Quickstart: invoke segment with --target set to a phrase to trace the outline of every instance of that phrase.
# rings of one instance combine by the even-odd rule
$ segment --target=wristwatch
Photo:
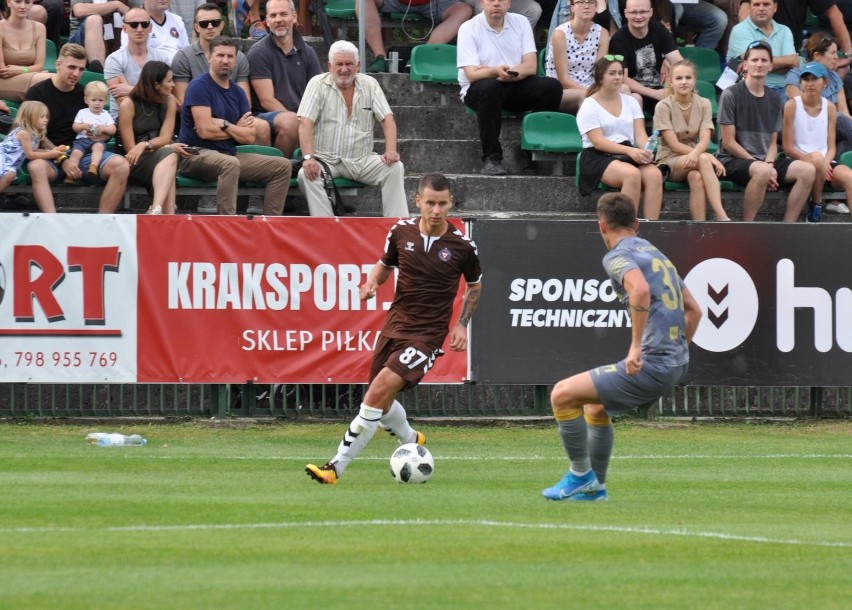
[[[303,155],[301,160],[304,162],[313,158],[313,155],[309,154],[304,154],[306,155]]]
[[[226,120],[223,120],[223,124],[221,128],[223,130],[227,130],[231,125],[231,123]]]

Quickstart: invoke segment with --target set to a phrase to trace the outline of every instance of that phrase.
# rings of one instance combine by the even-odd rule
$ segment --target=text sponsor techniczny
[[[321,264],[314,266],[305,264],[259,263],[245,263],[169,262],[168,267],[168,309],[261,310],[301,310],[306,300],[318,311],[340,311],[388,309],[390,302],[377,303],[377,298],[361,303],[358,287],[367,277],[373,265],[341,264]],[[248,351],[303,351],[316,344],[324,351],[373,351],[380,332],[371,330],[323,330],[317,333],[304,329],[245,329],[242,333],[241,349]]]
[[[549,306],[541,307],[515,308],[509,309],[512,327],[531,327],[550,328],[561,327],[584,328],[614,328],[631,327],[629,312],[619,304],[615,307],[607,308],[596,308],[593,304],[610,303],[619,300],[609,280],[601,280],[590,278],[515,278],[510,285],[509,301],[531,303],[544,301]],[[579,307],[563,307],[565,303],[579,304]]]

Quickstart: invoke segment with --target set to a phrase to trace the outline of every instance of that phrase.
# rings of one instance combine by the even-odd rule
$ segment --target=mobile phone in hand
[[[185,145],[184,150],[191,155],[198,155],[199,153],[199,149],[198,147],[190,146],[186,146]]]
[[[517,71],[511,70],[507,70],[507,74],[512,77],[516,77],[520,75],[519,74]]]

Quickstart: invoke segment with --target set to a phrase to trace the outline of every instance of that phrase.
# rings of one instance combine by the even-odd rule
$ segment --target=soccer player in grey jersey
[[[365,447],[380,426],[398,438],[399,442],[425,444],[425,436],[410,426],[404,408],[396,399],[397,393],[418,383],[443,353],[441,348],[449,332],[449,349],[463,352],[467,347],[467,326],[478,303],[481,291],[481,270],[475,243],[446,220],[453,202],[450,182],[442,174],[427,174],[421,178],[415,202],[421,213],[418,217],[401,220],[389,231],[383,257],[372,269],[367,280],[360,288],[361,300],[375,297],[377,288],[391,277],[393,267],[399,270],[395,296],[375,350],[369,376],[370,382],[359,411],[344,435],[334,458],[324,465],[307,464],[306,473],[321,484],[335,484],[348,466]],[[459,320],[449,329],[460,277],[465,279],[466,291]]]
[[[560,482],[541,493],[550,500],[594,501],[607,500],[606,475],[613,444],[613,429],[609,413],[633,409],[657,399],[678,384],[686,374],[689,361],[688,344],[696,330],[702,314],[696,301],[683,283],[671,261],[651,243],[636,235],[639,225],[631,198],[620,193],[608,193],[599,199],[597,211],[600,232],[609,251],[603,259],[604,267],[620,299],[631,310],[632,334],[627,357],[618,363],[598,367],[560,381],[552,391],[551,402],[561,439],[570,462],[570,469]]]

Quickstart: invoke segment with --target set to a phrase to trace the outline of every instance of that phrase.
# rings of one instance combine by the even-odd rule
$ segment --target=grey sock
[[[591,465],[595,472],[599,483],[604,484],[606,480],[607,471],[614,443],[614,430],[612,424],[605,426],[588,426],[588,447]]]
[[[558,427],[562,443],[569,458],[571,465],[571,470],[576,474],[583,474],[591,470],[591,463],[588,449],[587,426],[585,419],[581,416],[571,420],[565,421],[558,421]]]

